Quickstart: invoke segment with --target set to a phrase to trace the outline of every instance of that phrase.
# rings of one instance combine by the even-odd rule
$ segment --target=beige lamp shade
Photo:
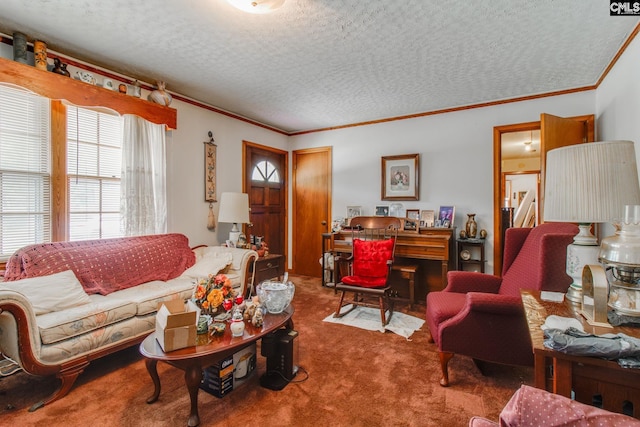
[[[221,194],[218,217],[219,222],[236,224],[249,222],[249,203],[248,194],[242,193],[225,192]]]
[[[543,216],[545,222],[554,222],[597,223],[608,222],[621,218],[625,205],[640,205],[640,190],[634,145],[633,141],[604,141],[567,146],[548,151],[546,162],[545,193]]]
[[[239,193],[225,192],[221,194],[219,212],[218,222],[233,224],[231,231],[229,233],[229,241],[235,245],[238,240],[241,233],[238,227],[238,224],[245,223],[249,223],[249,203],[248,194],[244,193]]]

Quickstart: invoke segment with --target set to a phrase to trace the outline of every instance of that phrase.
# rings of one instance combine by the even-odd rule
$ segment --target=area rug
[[[380,313],[378,309],[366,307],[358,307],[342,317],[338,318],[333,317],[333,313],[323,320],[326,322],[346,325],[368,330],[384,332],[387,330],[409,339],[413,333],[421,328],[425,322],[424,320],[401,312],[394,312],[389,323],[383,328],[381,324]],[[349,310],[350,306],[344,306],[343,311]]]

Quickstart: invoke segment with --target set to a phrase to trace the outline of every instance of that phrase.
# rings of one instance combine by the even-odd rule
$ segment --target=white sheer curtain
[[[165,135],[164,126],[151,123],[137,116],[129,115],[124,115],[124,127],[122,155],[121,200],[121,211],[124,231],[125,236],[166,233],[167,228]]]

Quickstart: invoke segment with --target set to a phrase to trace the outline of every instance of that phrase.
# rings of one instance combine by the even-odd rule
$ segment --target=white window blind
[[[50,196],[51,192],[50,163],[50,105],[48,99],[19,88],[0,85],[0,259],[5,260],[16,250],[25,245],[50,241],[51,229]]]
[[[123,124],[122,117],[73,106],[67,106],[67,169],[69,200],[69,240],[80,240],[106,238],[122,236],[120,214],[120,189]]]

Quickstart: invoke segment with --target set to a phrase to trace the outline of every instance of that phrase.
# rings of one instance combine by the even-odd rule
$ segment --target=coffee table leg
[[[202,378],[202,368],[198,365],[190,365],[185,371],[185,381],[189,392],[191,404],[191,409],[188,424],[189,427],[194,427],[199,425],[198,403],[197,401],[199,388]]]
[[[147,370],[150,375],[154,385],[154,393],[145,401],[149,404],[153,403],[158,399],[160,392],[161,385],[160,384],[160,380],[157,371],[157,359],[146,359],[145,363]]]

